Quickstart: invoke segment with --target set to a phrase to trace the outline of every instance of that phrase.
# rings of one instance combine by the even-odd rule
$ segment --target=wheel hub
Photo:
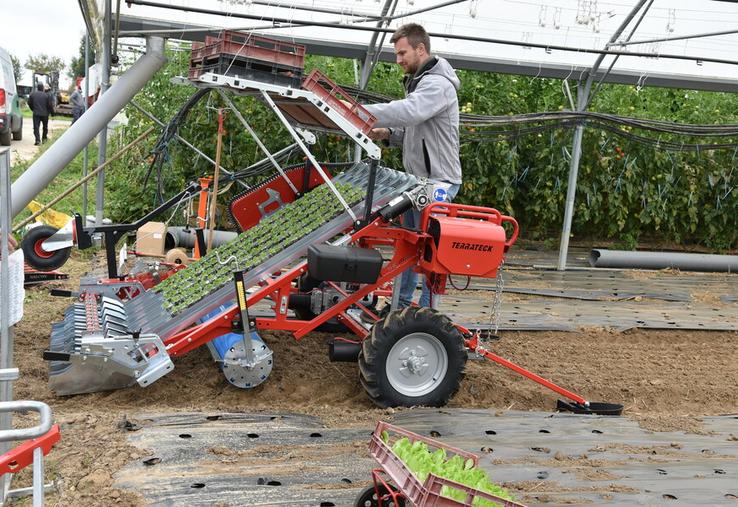
[[[388,354],[386,361],[386,373],[390,384],[396,391],[405,396],[420,397],[432,392],[445,379],[448,368],[448,356],[446,350],[440,340],[432,334],[423,332],[415,332],[407,335],[398,340],[392,347]]]
[[[403,351],[401,357],[407,354],[410,356],[402,361],[403,368],[399,370],[407,376],[413,375],[413,374],[422,376],[427,370],[429,365],[425,359],[423,358],[429,354],[420,345],[418,347]]]

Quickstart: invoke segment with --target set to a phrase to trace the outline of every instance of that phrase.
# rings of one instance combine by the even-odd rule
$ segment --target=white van
[[[11,142],[11,135],[13,140],[22,140],[22,128],[23,118],[20,108],[12,62],[8,53],[2,48],[0,48],[0,146],[9,146]]]

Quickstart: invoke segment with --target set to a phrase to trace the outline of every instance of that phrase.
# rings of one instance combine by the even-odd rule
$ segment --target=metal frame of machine
[[[223,370],[234,368],[243,372],[241,387],[252,387],[263,381],[271,368],[271,353],[255,332],[262,329],[287,330],[298,340],[331,319],[336,319],[361,339],[352,343],[359,358],[362,382],[377,405],[412,404],[443,405],[456,389],[462,372],[447,364],[436,365],[444,383],[448,369],[454,376],[441,397],[434,397],[434,388],[421,387],[422,395],[414,398],[414,384],[399,388],[401,396],[380,396],[374,383],[387,365],[371,363],[376,328],[395,325],[403,319],[425,319],[425,330],[412,331],[396,340],[411,352],[390,350],[389,355],[402,364],[402,376],[425,376],[429,364],[421,357],[436,350],[442,356],[449,339],[463,356],[462,371],[467,349],[516,371],[572,400],[576,409],[589,412],[590,404],[583,398],[489,352],[479,332],[473,333],[432,311],[393,312],[381,319],[361,302],[374,291],[380,290],[410,267],[426,275],[435,293],[443,294],[449,274],[495,277],[506,253],[518,237],[518,222],[494,209],[445,203],[433,203],[425,183],[408,176],[401,183],[385,182],[385,190],[375,195],[375,183],[387,174],[378,177],[380,150],[355,124],[310,91],[212,74],[200,76],[199,86],[227,87],[235,92],[259,96],[272,109],[345,210],[342,215],[245,274],[238,270],[232,287],[223,286],[188,309],[186,315],[162,317],[151,313],[159,300],[155,294],[144,293],[124,305],[96,295],[83,296],[83,314],[88,318],[87,331],[76,330],[78,338],[63,338],[74,347],[69,351],[49,351],[44,355],[58,372],[71,365],[88,365],[80,384],[99,378],[111,380],[104,388],[118,388],[137,382],[144,387],[172,369],[171,357],[178,357],[207,343]],[[299,292],[299,279],[309,271],[309,261],[294,263],[312,243],[323,243],[341,232],[345,233],[331,243],[334,247],[364,249],[391,247],[392,259],[382,263],[376,278],[359,282],[344,273],[320,281],[341,297],[310,320],[297,318],[290,314],[290,298]],[[367,174],[348,176],[367,189],[362,219],[358,219],[360,208],[352,209],[335,186],[343,175],[331,180],[311,154],[284,113],[294,104],[325,116],[370,155],[371,161]],[[420,230],[403,227],[396,219],[411,207],[423,211]],[[264,300],[272,301],[274,315],[250,317],[247,309]],[[235,332],[239,335],[216,357],[213,341]],[[104,314],[117,316],[120,311],[119,329],[101,330],[97,319],[105,323]],[[72,324],[55,324],[57,332],[70,337]],[[363,312],[375,325],[364,325],[351,310]],[[132,322],[146,322],[149,328],[131,334]],[[434,321],[446,328],[440,338],[433,336]],[[388,376],[391,385],[404,382],[399,373]],[[66,386],[64,394],[94,391]],[[505,223],[513,227],[510,235],[504,230]],[[347,292],[344,282],[351,282],[352,290]],[[279,176],[288,180],[283,170]]]

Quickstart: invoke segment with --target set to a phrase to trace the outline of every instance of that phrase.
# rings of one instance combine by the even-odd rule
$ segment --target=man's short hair
[[[431,52],[430,38],[425,30],[420,24],[410,23],[400,27],[395,31],[390,40],[393,44],[402,38],[407,38],[409,44],[414,48],[415,50],[420,43],[424,44],[427,54]]]
[[[36,89],[38,90],[36,91],[44,91],[44,85],[41,83],[37,83]]]

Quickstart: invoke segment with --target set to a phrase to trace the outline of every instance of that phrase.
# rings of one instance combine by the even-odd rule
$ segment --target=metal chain
[[[490,314],[490,318],[489,327],[494,329],[493,335],[497,337],[501,313],[502,296],[504,284],[503,276],[504,266],[504,259],[498,269],[496,279],[496,284],[492,302],[492,306]]]

